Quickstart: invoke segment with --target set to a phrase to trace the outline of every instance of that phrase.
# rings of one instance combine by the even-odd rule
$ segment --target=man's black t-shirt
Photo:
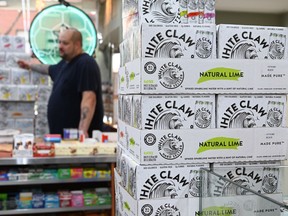
[[[96,94],[96,104],[95,113],[88,132],[90,138],[92,134],[92,130],[102,130],[103,122],[103,112],[104,114],[102,98],[101,81],[100,71],[96,62],[92,57],[85,53],[83,53],[68,63],[62,59],[58,64],[49,66],[49,74],[53,82],[53,87],[48,106],[48,120],[50,133],[55,134],[63,134],[63,128],[78,128],[80,119],[80,112],[81,114],[80,106],[82,98],[82,91],[94,91]]]

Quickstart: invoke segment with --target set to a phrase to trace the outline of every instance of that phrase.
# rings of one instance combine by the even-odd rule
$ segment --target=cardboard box
[[[23,133],[34,133],[34,118],[24,118],[20,119],[20,118],[15,120],[15,128],[19,130]]]
[[[0,85],[0,100],[4,100],[13,101],[13,100],[17,101],[18,99],[18,89],[16,85]]]
[[[12,84],[19,85],[24,85],[31,84],[30,79],[30,74],[28,70],[26,70],[19,68],[13,68],[11,69],[12,79]]]
[[[20,59],[24,60],[29,62],[31,59],[31,58],[28,54],[24,53],[16,52],[6,52],[6,66],[9,67],[13,67],[17,68],[19,67],[17,61]]]
[[[20,52],[24,53],[25,51],[25,47],[26,43],[25,41],[25,37],[18,36],[14,36],[12,39],[13,47],[13,51],[16,52]]]
[[[54,157],[55,155],[55,147],[54,143],[35,143],[33,146],[33,157]]]
[[[0,51],[13,51],[13,44],[12,39],[13,41],[13,36],[6,35],[2,35],[1,37],[0,35]]]
[[[49,82],[49,77],[48,75],[37,73],[39,72],[32,71],[31,76],[31,81],[33,85],[47,86]]]
[[[198,191],[196,195],[194,188],[191,186],[195,179],[194,171],[199,171],[201,167],[208,167],[208,165],[198,164],[176,164],[166,165],[168,164],[158,165],[142,166],[137,163],[124,153],[121,156],[121,184],[130,195],[136,199],[144,200],[151,199],[176,199],[194,197],[200,196]],[[192,188],[193,190],[192,194],[191,192]]]
[[[142,165],[152,164],[197,163],[205,163],[247,161],[268,161],[285,160],[287,156],[288,128],[243,128],[239,129],[235,128],[219,129],[210,129],[202,130],[198,129],[190,130],[140,130],[124,124],[121,120],[119,124],[118,130],[119,138],[118,142],[122,147],[128,151],[129,156],[133,158],[136,162]]]
[[[218,50],[218,58],[231,59],[287,59],[288,43],[287,39],[288,31],[287,27],[264,26],[242,25],[234,25],[220,24],[218,27]]]
[[[122,120],[129,125],[130,125],[134,124],[132,122],[132,105],[133,107],[132,103],[133,97],[132,95],[125,95],[123,96],[122,97],[122,112],[121,117],[122,115]]]
[[[281,213],[280,206],[272,202],[257,195],[247,195],[243,196],[236,196],[216,197],[204,197],[201,201],[202,211],[194,216],[209,215],[224,215],[259,216],[278,216],[282,215]],[[268,199],[275,200],[277,202],[282,203],[282,194],[267,194]]]
[[[20,101],[35,101],[36,99],[37,90],[37,86],[33,85],[19,85],[18,88],[18,96]]]
[[[186,198],[164,199],[160,198],[156,199],[152,199],[140,200],[135,199],[119,184],[120,192],[118,196],[119,204],[119,212],[123,215],[131,216],[162,215],[192,215],[196,214],[199,210],[199,198]]]
[[[215,23],[215,0],[204,1],[202,0],[188,0],[187,9],[187,15],[188,23],[196,23],[201,24],[206,23],[204,24],[211,23]]]
[[[140,57],[151,58],[174,58],[197,59],[216,59],[216,29],[215,25],[170,25],[143,24],[135,29],[133,34],[128,38],[123,41],[126,50],[121,52],[121,58],[127,59],[126,63],[130,60]]]
[[[106,154],[115,154],[116,144],[114,143],[97,143],[93,144],[83,143],[72,143],[72,144],[68,142],[68,143],[55,144],[55,156],[70,156],[87,155]]]
[[[212,59],[208,61],[199,59],[195,60],[189,59],[162,59],[140,58],[126,64],[124,69],[119,74],[119,94],[137,93],[150,94],[188,94],[192,93],[199,94],[209,93],[213,94],[232,93],[238,94],[243,93],[270,93],[288,93],[288,73],[287,75],[288,62],[280,60],[237,60]]]
[[[3,84],[11,84],[11,69],[6,67],[1,67],[0,65],[0,82],[1,86]]]
[[[263,127],[287,127],[286,117],[287,101],[287,95],[241,95],[218,95],[217,100],[217,115],[216,113],[217,119],[216,124],[218,128],[240,128]]]
[[[123,34],[123,38],[130,34],[133,27],[141,25],[143,23],[167,24],[177,24],[181,22],[180,17],[179,2],[176,0],[170,0],[163,2],[148,0],[142,0],[138,1],[134,0],[124,0],[122,6],[122,18]]]
[[[199,128],[204,129],[211,128],[215,128],[215,95],[133,95],[132,102],[132,126],[136,128],[141,129],[153,130],[154,129],[158,130],[177,129],[192,129]],[[124,111],[123,115],[125,116],[126,112]]]
[[[180,19],[179,18],[179,4],[177,0],[170,0],[166,1],[166,3],[163,8],[161,3],[150,0],[123,0],[122,9],[122,18],[124,18],[130,16],[134,14],[138,14],[138,19],[141,23],[145,22],[152,23],[179,23]]]
[[[281,174],[280,161],[276,161],[274,162],[268,162],[264,163],[262,162],[230,163],[215,163],[213,169],[215,173],[228,179],[226,180],[214,175],[210,175],[208,186],[209,186],[210,195],[215,197],[224,196],[229,196],[248,195],[253,193],[249,191],[239,187],[236,184],[238,184],[242,186],[260,194],[273,194],[283,192],[281,186],[281,180],[280,178]],[[228,180],[235,182],[234,184],[228,181]]]

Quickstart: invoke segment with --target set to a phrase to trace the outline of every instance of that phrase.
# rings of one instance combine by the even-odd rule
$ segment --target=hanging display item
[[[82,33],[83,39],[83,50],[90,55],[93,54],[97,45],[97,32],[92,20],[90,18],[85,12],[78,8],[69,4],[56,4],[45,8],[40,12],[36,16],[32,21],[29,33],[29,41],[33,52],[36,57],[44,64],[53,64],[58,63],[60,59],[58,45],[58,37],[61,30],[62,29],[68,28],[72,27],[78,29]]]

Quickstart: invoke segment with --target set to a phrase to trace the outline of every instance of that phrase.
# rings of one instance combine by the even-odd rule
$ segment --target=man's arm
[[[49,66],[51,65],[41,64],[32,64],[29,62],[22,60],[20,60],[16,63],[18,63],[19,67],[25,69],[35,71],[42,74],[48,74],[49,70]]]
[[[82,93],[81,110],[81,114],[80,118],[79,127],[78,129],[83,131],[85,135],[85,137],[89,137],[88,134],[88,130],[91,122],[94,115],[96,104],[96,95],[94,91],[85,91]]]

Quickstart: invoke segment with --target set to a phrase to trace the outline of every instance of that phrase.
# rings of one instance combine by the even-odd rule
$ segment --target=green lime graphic
[[[83,50],[90,55],[94,53],[97,43],[97,32],[95,27],[92,21],[85,12],[76,7],[72,6],[66,6],[61,4],[57,4],[45,8],[40,12],[37,15],[32,21],[29,33],[29,39],[32,50],[35,55],[42,63],[47,64],[54,64],[58,62],[62,58],[59,56],[58,43],[58,38],[60,30],[64,28],[71,27],[78,29],[82,33],[83,39]]]

